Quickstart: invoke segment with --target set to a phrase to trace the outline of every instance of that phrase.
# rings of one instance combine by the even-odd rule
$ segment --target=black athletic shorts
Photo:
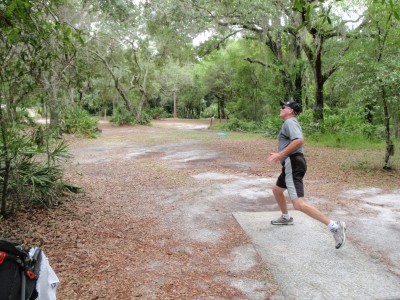
[[[307,170],[307,166],[306,161],[303,154],[297,153],[286,158],[283,164],[282,172],[278,178],[276,184],[277,186],[288,190],[289,196],[292,201],[304,196],[304,191],[303,178]]]

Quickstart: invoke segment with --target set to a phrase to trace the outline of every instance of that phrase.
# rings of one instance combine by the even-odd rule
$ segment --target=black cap
[[[280,104],[282,106],[286,106],[292,108],[296,115],[299,115],[297,114],[301,113],[302,109],[300,104],[292,100],[285,102],[281,101]]]

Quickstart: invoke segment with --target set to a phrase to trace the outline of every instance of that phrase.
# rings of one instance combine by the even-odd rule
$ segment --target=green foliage
[[[171,114],[167,113],[163,108],[159,107],[154,107],[156,108],[146,108],[144,112],[146,114],[142,116],[145,117],[145,115],[151,116],[149,117],[152,119],[160,119],[167,118],[171,117]]]
[[[218,105],[216,103],[212,103],[212,104],[204,109],[200,114],[201,118],[213,118],[217,117],[218,113]]]
[[[305,110],[298,118],[303,130],[304,134],[311,142],[333,147],[345,148],[372,148],[381,147],[383,142],[384,130],[383,126],[379,125],[374,125],[366,123],[362,118],[343,111],[341,113],[328,115],[322,123],[315,123],[312,110]],[[214,127],[221,130],[230,131],[257,132],[264,132],[265,137],[275,138],[278,134],[283,122],[278,116],[265,118],[260,124],[253,121],[246,121],[236,118],[230,118],[227,122],[218,124]]]
[[[367,123],[361,116],[355,114],[351,111],[341,110],[334,114],[327,109],[328,114],[325,116],[324,120],[317,124],[314,120],[312,111],[308,110],[302,113],[298,118],[303,130],[304,135],[308,137],[311,142],[331,147],[361,149],[359,148],[365,148],[372,149],[381,147],[384,139],[384,127],[381,125],[375,125]]]
[[[20,181],[18,186],[19,196],[28,199],[29,204],[44,206],[52,206],[58,203],[63,190],[63,184],[61,180],[62,174],[62,170],[59,166],[55,167],[50,167],[45,163],[39,163],[31,161],[27,161],[19,166],[17,170],[19,179]]]
[[[58,190],[64,186],[61,182],[62,170],[59,158],[65,155],[64,147],[59,145],[60,139],[54,139],[51,131],[60,129],[62,121],[60,112],[65,104],[64,100],[68,89],[70,99],[74,99],[76,90],[70,72],[77,54],[77,47],[83,45],[80,31],[70,26],[67,20],[69,16],[61,14],[68,11],[68,1],[45,1],[7,0],[0,3],[0,23],[1,27],[0,42],[0,67],[2,71],[0,77],[0,105],[1,146],[0,157],[1,214],[5,215],[20,204],[40,204],[49,206],[59,201]],[[46,109],[46,115],[52,118],[52,130],[38,126],[25,113],[29,107],[39,107]]]
[[[1,167],[0,176],[0,180],[2,203],[2,209],[1,213],[5,215],[12,213],[21,205],[36,205],[50,207],[59,203],[62,198],[62,193],[65,189],[66,185],[62,179],[63,174],[62,167],[63,161],[69,157],[68,148],[63,140],[55,139],[48,135],[48,131],[39,130],[39,128],[16,125],[6,128],[5,125],[10,123],[3,123],[0,156],[0,163]]]
[[[97,120],[90,116],[85,110],[81,109],[70,109],[66,114],[64,118],[64,124],[66,133],[75,134],[82,136],[91,138],[95,138],[99,132],[97,125]]]
[[[304,135],[310,135],[314,134],[319,133],[323,130],[322,129],[321,123],[315,122],[313,110],[307,110],[305,111],[304,111],[299,115],[298,119],[301,124]]]
[[[366,122],[362,116],[355,114],[350,110],[340,110],[335,113],[327,113],[323,121],[316,123],[313,118],[311,109],[301,113],[298,119],[302,126],[304,134],[310,136],[319,136],[322,134],[337,136],[339,140],[343,140],[342,136],[356,136],[363,137],[370,140],[374,140],[378,141],[383,139],[384,133],[384,127],[381,125],[374,125]],[[325,111],[329,112],[329,108]]]
[[[298,117],[304,133],[310,143],[339,148],[360,149],[379,149],[383,147],[384,143],[384,128],[380,125],[374,125],[366,123],[363,119],[352,114],[341,111],[341,113],[328,115],[323,122],[317,124],[314,120],[312,110],[307,110]],[[260,124],[250,121],[244,121],[237,118],[232,118],[223,123],[219,123],[214,126],[215,129],[230,131],[255,132],[264,132],[264,135],[269,138],[276,138],[282,125],[282,120],[277,116],[265,118]]]
[[[320,133],[312,135],[308,137],[308,142],[314,144],[326,146],[335,148],[358,149],[373,149],[375,150],[383,148],[384,142],[376,140],[372,140],[365,137],[361,135],[341,132],[336,133]]]
[[[225,122],[216,124],[215,128],[226,131],[233,131],[250,132],[254,132],[258,130],[259,126],[253,121],[244,121],[236,118],[232,118]]]
[[[261,126],[264,132],[264,134],[266,137],[275,138],[278,134],[282,125],[282,120],[281,120],[278,115],[277,117],[268,117],[263,120]]]
[[[151,121],[153,118],[150,113],[146,110],[143,110],[142,113],[141,117],[141,121],[136,123],[143,125],[147,125],[151,123]]]
[[[279,78],[279,72],[273,68],[266,69],[262,64],[269,62],[264,60],[268,53],[263,44],[257,41],[243,39],[239,39],[228,43],[225,48],[213,53],[207,57],[194,68],[195,78],[200,86],[199,91],[203,96],[219,105],[220,112],[213,107],[209,110],[205,109],[200,116],[205,117],[222,117],[234,115],[237,118],[244,120],[252,120],[258,123],[263,119],[270,103],[277,103],[282,94],[282,89],[281,82],[275,78]],[[247,59],[257,62],[250,63]]]
[[[118,126],[125,125],[132,125],[136,123],[136,119],[135,118],[126,108],[122,107],[118,107],[117,109],[114,109],[113,115],[111,119],[111,122]]]

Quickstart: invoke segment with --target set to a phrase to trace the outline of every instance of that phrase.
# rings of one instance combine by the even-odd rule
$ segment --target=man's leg
[[[328,226],[328,227],[332,233],[335,240],[335,248],[338,249],[343,246],[346,240],[346,226],[345,222],[339,221],[332,221],[329,219],[321,212],[315,207],[305,202],[304,198],[302,197],[292,201],[294,208],[323,223]]]
[[[293,207],[296,209],[319,221],[326,225],[330,224],[330,219],[327,217],[315,207],[313,205],[306,203],[303,197],[300,197],[300,198],[293,200],[292,199]]]
[[[303,155],[301,155],[290,157],[285,160],[285,180],[288,190],[289,195],[295,209],[300,211],[317,220],[327,225],[330,223],[330,219],[329,219],[321,212],[315,207],[310,204],[306,203],[304,199],[304,189],[303,178],[306,172],[307,168],[306,162]]]
[[[282,213],[280,217],[276,219],[271,221],[272,226],[273,225],[292,225],[293,223],[293,218],[289,216],[288,211],[286,200],[284,193],[285,189],[275,185],[272,189],[276,201]]]
[[[286,199],[284,195],[284,193],[285,189],[277,186],[275,185],[272,189],[275,199],[283,215],[284,214],[288,214],[288,211]]]

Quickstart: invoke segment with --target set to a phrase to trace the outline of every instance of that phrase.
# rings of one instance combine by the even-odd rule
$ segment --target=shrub
[[[361,116],[345,110],[338,111],[336,114],[326,114],[323,121],[316,123],[313,118],[313,110],[308,110],[300,114],[298,119],[302,126],[303,132],[306,136],[319,136],[322,134],[326,134],[329,136],[334,136],[336,135],[342,137],[356,136],[374,140],[381,140],[384,135],[384,127],[381,125],[374,125],[365,122]]]
[[[252,132],[256,131],[260,128],[259,127],[254,121],[246,121],[240,120],[236,118],[232,118],[227,121],[227,122],[217,124],[216,127],[222,130],[229,131],[235,131]]]
[[[261,124],[261,127],[264,132],[264,135],[267,137],[273,137],[273,138],[277,136],[279,132],[282,125],[282,120],[278,117],[274,117],[269,117],[263,120]]]
[[[118,108],[114,110],[113,115],[111,119],[111,122],[118,126],[123,125],[131,125],[136,123],[136,120],[134,116],[128,110],[124,108],[118,107]]]
[[[151,119],[160,119],[167,118],[171,116],[171,114],[167,113],[164,109],[160,107],[155,107],[157,108],[150,108],[145,110],[145,113],[151,117]]]
[[[68,133],[76,134],[87,137],[92,137],[90,138],[96,137],[99,131],[97,127],[97,121],[89,115],[89,113],[82,109],[71,109],[66,113],[64,120],[65,132]]]
[[[145,111],[142,111],[141,120],[140,122],[136,122],[142,125],[147,125],[151,123],[152,117],[150,114]]]
[[[3,123],[0,156],[0,164],[5,167],[0,170],[0,185],[2,189],[1,215],[7,215],[14,212],[17,207],[22,203],[31,205],[52,206],[60,202],[61,194],[65,189],[68,184],[64,183],[62,179],[63,174],[61,161],[69,156],[67,147],[64,141],[52,138],[47,130],[44,131],[45,138],[39,144],[35,133],[33,129],[26,126],[17,126],[7,127],[7,123]]]
[[[318,133],[320,133],[322,129],[320,124],[314,121],[313,111],[311,110],[307,110],[305,111],[299,115],[298,119],[302,127],[302,129],[305,136],[310,135]]]
[[[61,179],[62,175],[62,169],[58,166],[49,167],[46,163],[39,163],[32,161],[26,161],[18,167],[19,186],[18,190],[19,196],[27,200],[30,204],[49,207],[57,204],[64,189]]]
[[[203,118],[210,118],[214,117],[215,118],[218,114],[218,105],[215,103],[214,103],[207,107],[200,113],[200,117]]]

